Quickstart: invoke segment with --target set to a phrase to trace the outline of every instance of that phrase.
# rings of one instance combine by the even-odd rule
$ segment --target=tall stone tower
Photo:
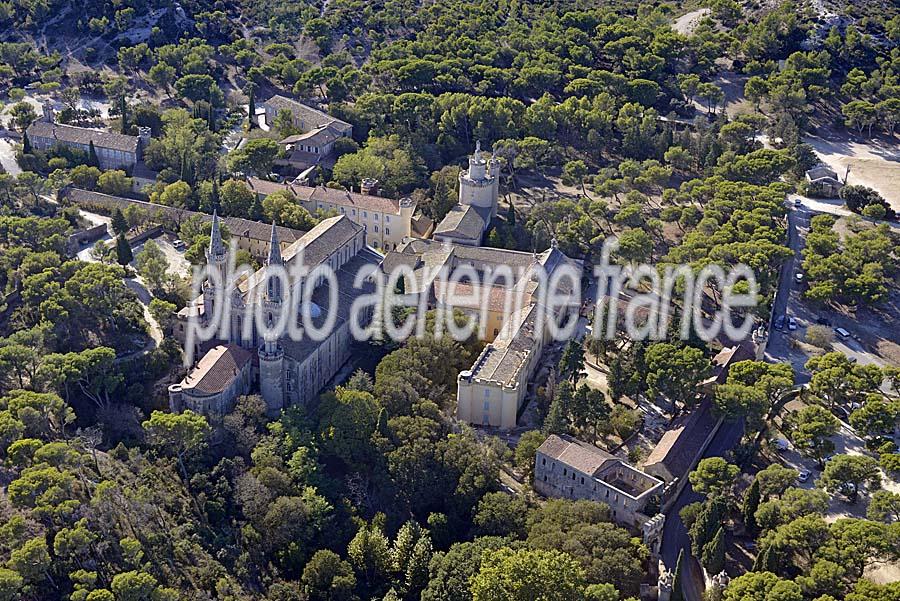
[[[263,341],[258,350],[260,393],[266,405],[267,414],[271,417],[277,416],[284,406],[284,352],[279,340],[279,334],[264,334]],[[269,253],[266,263],[266,290],[261,309],[268,328],[272,328],[279,321],[281,312],[284,308],[285,291],[282,289],[283,283],[281,279],[273,276],[269,267],[283,266],[276,226],[273,220],[270,241]]]
[[[459,179],[459,204],[490,209],[490,218],[496,217],[498,203],[499,179],[499,161],[492,156],[488,161],[482,155],[480,141],[476,143],[475,152],[470,156],[468,170],[460,172]]]
[[[222,240],[219,222],[217,214],[214,209],[211,232],[210,243],[205,253],[208,266],[218,272],[218,280],[223,289],[219,293],[223,303],[227,302],[225,295],[229,285],[226,281],[227,261],[227,250]],[[204,308],[205,320],[212,319],[214,312],[218,287],[215,281],[207,278],[203,286]],[[224,310],[228,307],[224,306],[220,309]]]

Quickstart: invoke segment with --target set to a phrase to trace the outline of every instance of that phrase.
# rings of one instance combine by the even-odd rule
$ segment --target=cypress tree
[[[255,126],[255,95],[252,85],[249,90],[248,109],[248,130],[252,130]]]
[[[88,160],[88,165],[99,168],[100,166],[100,162],[92,139],[89,143]]]
[[[755,515],[760,503],[761,498],[759,480],[755,478],[748,490],[744,498],[743,509],[742,508],[745,527],[749,533],[755,533],[759,530]]]
[[[124,234],[119,234],[116,241],[116,247],[117,261],[120,265],[125,266],[129,264],[133,259],[133,254],[130,246]]]
[[[23,154],[32,154],[33,151],[30,140],[26,131],[23,135]]]
[[[127,105],[124,93],[120,98],[121,127],[121,134],[127,134],[128,128],[127,109]]]
[[[114,213],[112,217],[111,225],[114,233],[117,235],[125,234],[128,230],[128,224],[126,219],[124,215],[121,210],[117,208]]]
[[[262,220],[263,216],[263,208],[260,199],[258,195],[254,195],[254,199],[251,205],[250,210],[250,219],[256,221]]]
[[[719,573],[724,569],[725,561],[725,548],[724,529],[720,526],[712,540],[704,547],[702,558],[703,565],[709,575],[714,575]]]
[[[681,549],[678,555],[675,568],[672,589],[672,593],[669,601],[684,601],[683,590],[682,592],[683,580],[683,569],[684,549]]]
[[[212,187],[211,200],[212,206],[214,210],[219,211],[220,209],[219,187],[218,184],[218,178],[217,176],[213,178]]]

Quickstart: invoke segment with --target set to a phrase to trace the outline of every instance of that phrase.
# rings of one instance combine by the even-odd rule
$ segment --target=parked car
[[[792,331],[796,330],[798,327],[797,323],[793,316],[792,316],[788,318],[788,328],[791,332]]]
[[[178,250],[182,250],[186,248],[186,245],[184,241],[180,239],[175,239],[172,244],[173,247]]]
[[[807,470],[803,469],[799,471],[798,477],[798,481],[802,483],[807,481],[808,480],[810,476],[810,472]]]
[[[797,283],[801,283],[803,280],[803,274],[801,273],[796,273],[794,276],[795,282]]]
[[[850,333],[845,329],[841,327],[837,327],[836,329],[835,327],[835,332],[842,338],[846,338],[850,337]]]
[[[779,330],[783,329],[785,321],[785,316],[782,315],[777,317],[774,323],[774,327]]]
[[[803,206],[802,199],[798,198],[795,198],[794,201],[794,206],[799,208]]]
[[[832,325],[832,321],[829,319],[824,317],[820,317],[816,319],[816,323],[822,325],[831,327],[830,326]]]

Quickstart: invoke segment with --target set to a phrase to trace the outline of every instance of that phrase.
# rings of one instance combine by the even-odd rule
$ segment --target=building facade
[[[366,246],[363,229],[343,215],[326,219],[282,252],[276,228],[271,228],[270,252],[264,267],[250,276],[230,285],[225,291],[218,291],[212,279],[204,284],[203,295],[177,314],[182,329],[188,319],[197,319],[204,325],[216,314],[216,299],[224,298],[227,305],[221,308],[220,344],[244,348],[254,356],[259,391],[266,404],[268,416],[276,417],[284,408],[309,402],[326,386],[350,357],[352,345],[350,306],[359,295],[371,293],[374,285],[369,282],[360,287],[353,286],[357,271],[367,264],[377,265],[381,257]],[[289,336],[267,337],[257,324],[257,313],[268,326],[279,322],[282,312],[297,312],[286,319],[320,329],[333,312],[336,317],[333,325],[320,341],[304,334],[297,338]],[[291,275],[299,262],[310,271],[321,265],[329,266],[336,273],[337,291],[333,298],[327,280],[308,281],[304,278],[286,283],[289,289],[282,289],[283,281],[272,275],[272,266],[283,266]],[[229,254],[222,241],[218,219],[214,216],[210,245],[207,251],[207,265],[220,272],[224,283]],[[205,360],[205,356],[178,389],[170,388],[170,399],[179,394],[183,396],[186,383]],[[311,290],[311,302],[307,305],[291,302],[291,298]],[[236,397],[222,398],[223,403],[233,405]],[[198,344],[193,350],[199,357],[201,349]]]
[[[44,151],[60,146],[88,154],[92,143],[101,169],[123,169],[131,173],[141,156],[142,149],[149,141],[149,131],[140,136],[131,136],[105,131],[54,123],[49,121],[34,121],[27,129],[26,133],[33,148]]]
[[[619,523],[630,527],[641,528],[658,510],[658,503],[664,487],[663,481],[638,470],[620,459],[592,445],[568,436],[550,435],[538,449],[535,456],[534,487],[537,492],[548,497],[596,501],[610,506],[612,518]]]
[[[261,198],[279,191],[285,191],[298,201],[306,210],[313,214],[319,211],[342,215],[363,228],[366,243],[379,251],[386,252],[394,249],[406,239],[412,237],[422,237],[430,232],[427,228],[424,233],[418,228],[415,214],[417,206],[415,202],[408,198],[397,200],[370,194],[358,193],[321,186],[307,186],[290,183],[278,183],[251,177],[248,182],[252,190]]]

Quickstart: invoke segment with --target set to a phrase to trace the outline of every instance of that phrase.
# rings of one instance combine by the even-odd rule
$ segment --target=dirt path
[[[699,22],[711,12],[709,8],[700,8],[681,16],[674,22],[672,26],[675,31],[684,35],[691,35],[697,26]]]

